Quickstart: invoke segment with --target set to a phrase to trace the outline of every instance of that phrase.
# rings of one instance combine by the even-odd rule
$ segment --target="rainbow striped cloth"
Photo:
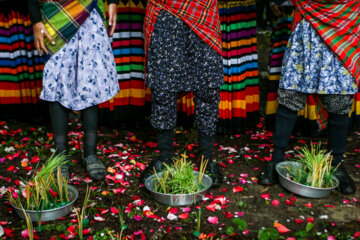
[[[51,56],[65,46],[76,33],[82,24],[87,18],[90,14],[94,7],[98,12],[102,18],[105,25],[105,13],[104,4],[102,0],[57,0],[59,1],[54,1],[42,3],[41,6],[42,21],[50,35],[55,41],[55,45],[51,44],[49,40],[45,38],[44,42],[49,52],[50,57]]]

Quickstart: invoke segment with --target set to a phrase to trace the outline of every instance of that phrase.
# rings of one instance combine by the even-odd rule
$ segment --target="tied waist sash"
[[[89,16],[93,9],[96,9],[99,14],[103,20],[106,27],[105,12],[103,0],[39,0],[39,3],[41,3],[41,7],[42,21],[53,40],[55,41],[54,46],[46,37],[44,40],[45,45],[50,54],[46,57],[49,58],[67,44],[76,33],[80,27],[85,21]]]

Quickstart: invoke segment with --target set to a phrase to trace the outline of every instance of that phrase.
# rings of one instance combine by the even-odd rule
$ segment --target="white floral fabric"
[[[119,87],[115,62],[109,38],[105,27],[101,18],[95,9],[94,9],[73,38],[59,51],[52,56],[46,63],[44,67],[43,78],[43,87],[40,98],[47,101],[57,102],[69,109],[78,111],[89,107],[94,106],[111,99],[119,92]]]
[[[301,20],[289,39],[288,46],[283,59],[282,76],[280,80],[280,88],[292,90],[309,94],[340,94],[345,95],[357,93],[357,86],[354,78],[350,73],[336,57],[332,51],[328,48],[315,30],[307,20]]]

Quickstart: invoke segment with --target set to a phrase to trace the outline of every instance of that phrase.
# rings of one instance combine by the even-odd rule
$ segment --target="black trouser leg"
[[[92,155],[96,155],[97,139],[98,117],[98,106],[94,106],[85,109],[81,111],[81,115],[85,139],[84,140],[84,156],[85,158]]]
[[[333,157],[333,161],[332,163],[334,167],[338,166],[337,171],[336,169],[335,175],[339,180],[340,184],[339,185],[340,192],[344,194],[351,194],[355,193],[356,189],[354,182],[348,174],[344,166],[343,161],[343,156],[346,150],[346,143],[348,131],[349,119],[349,115],[341,115],[337,114],[329,113],[328,125],[329,145],[329,149],[332,153]]]
[[[276,164],[284,160],[284,156],[287,145],[288,147],[288,142],[293,131],[296,122],[297,116],[297,111],[292,111],[281,105],[280,104],[277,110],[276,117],[275,128],[273,136],[274,150],[271,161],[267,165],[260,174],[258,178],[258,183],[265,185],[269,185],[273,184],[277,182],[277,176],[275,168]]]
[[[49,109],[51,120],[51,122],[53,133],[54,142],[57,154],[63,153],[67,154],[67,141],[68,119],[68,109],[67,109],[57,102],[50,102],[49,105]]]

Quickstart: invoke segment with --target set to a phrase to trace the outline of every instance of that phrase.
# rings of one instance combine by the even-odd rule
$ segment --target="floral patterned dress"
[[[349,95],[357,93],[357,86],[354,78],[333,53],[325,44],[315,29],[311,25],[309,22],[304,19],[299,22],[289,40],[287,49],[285,53],[283,61],[282,76],[280,80],[280,88],[297,91],[309,94],[334,94]]]
[[[119,91],[119,87],[115,62],[109,38],[106,29],[100,16],[95,9],[94,9],[73,38],[59,51],[50,58],[44,67],[43,78],[43,87],[40,98],[47,101],[57,102],[69,109],[74,110],[80,110],[97,105],[114,97]]]

